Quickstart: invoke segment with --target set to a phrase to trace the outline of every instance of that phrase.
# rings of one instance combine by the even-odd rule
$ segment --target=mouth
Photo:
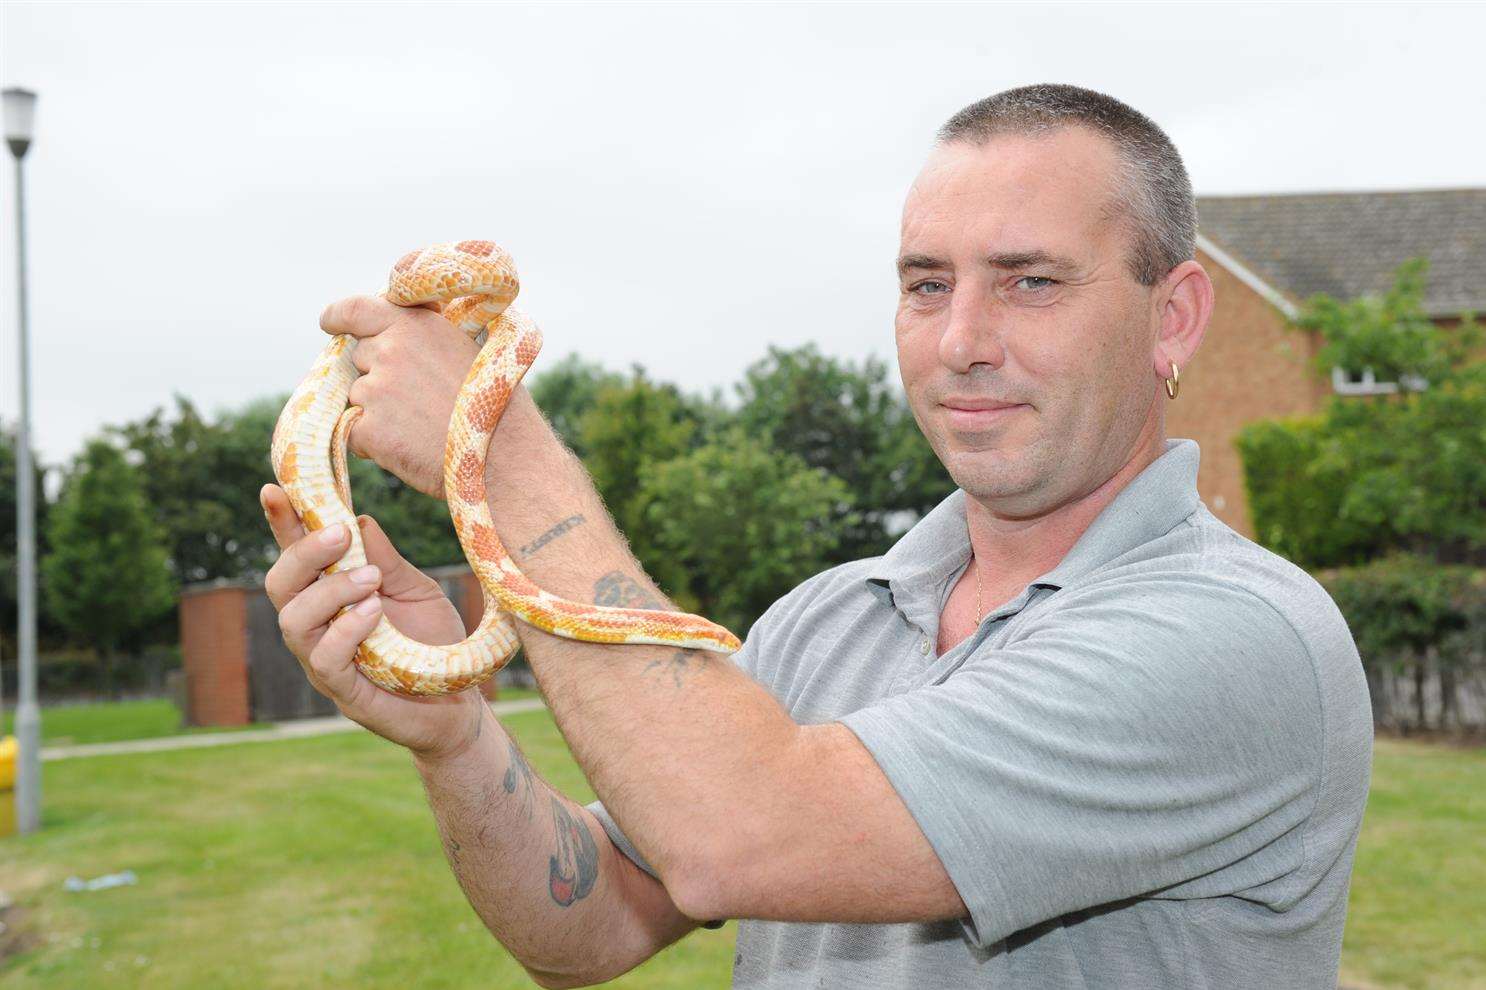
[[[951,398],[940,403],[951,426],[957,430],[970,431],[982,430],[998,425],[1029,407],[1026,403],[1002,403],[989,400]]]

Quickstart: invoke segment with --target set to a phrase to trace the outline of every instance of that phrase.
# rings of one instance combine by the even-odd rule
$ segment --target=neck
[[[1056,566],[1103,510],[1136,477],[1165,450],[1164,429],[1145,431],[1119,469],[1092,490],[1036,516],[1013,518],[998,514],[994,507],[973,498],[966,499],[967,525],[977,568],[986,589],[1018,588]]]

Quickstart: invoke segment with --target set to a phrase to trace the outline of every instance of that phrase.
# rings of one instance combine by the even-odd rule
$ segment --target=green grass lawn
[[[1431,990],[1486,987],[1486,854],[1486,749],[1460,749],[1421,743],[1380,740],[1375,747],[1373,780],[1354,866],[1342,963],[1344,981],[1358,986]]]
[[[477,920],[447,869],[418,779],[405,752],[360,732],[266,744],[60,761],[46,764],[46,826],[36,835],[0,840],[0,886],[15,899],[0,946],[18,937],[31,944],[0,964],[0,984],[8,988],[127,987],[520,987],[533,985]],[[1486,752],[1385,741],[1377,746],[1373,790],[1356,861],[1343,961],[1343,982],[1351,986],[1443,990],[1486,989],[1486,954],[1479,946],[1479,920],[1486,908]],[[697,932],[612,986],[655,988],[725,987],[729,981],[735,925],[716,932]],[[544,776],[575,799],[592,796],[546,711],[512,715],[505,720]],[[66,876],[91,877],[128,868],[138,874],[138,885],[76,895],[62,889]]]
[[[180,712],[169,699],[149,699],[140,701],[85,703],[50,706],[42,709],[42,738],[44,747],[130,740],[193,733],[249,730],[267,728],[267,723],[226,727],[182,727]],[[14,699],[7,697],[5,711],[0,719],[0,737],[13,733]],[[536,697],[538,692],[523,689],[505,689],[500,692],[500,701]]]
[[[46,764],[44,829],[30,836],[0,840],[0,885],[17,903],[5,920],[36,944],[0,964],[0,985],[10,988],[148,987],[153,988],[384,987],[525,987],[534,985],[484,928],[464,899],[445,861],[418,779],[405,752],[363,732],[263,744],[59,761]],[[734,932],[731,925],[715,932],[699,931],[612,986],[635,988],[698,988],[728,985]],[[505,719],[543,776],[576,800],[593,798],[546,711],[537,710]],[[83,894],[62,889],[68,875],[91,877],[125,869],[136,872],[138,885]]]

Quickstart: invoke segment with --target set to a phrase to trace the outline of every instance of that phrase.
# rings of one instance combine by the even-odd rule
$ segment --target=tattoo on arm
[[[597,881],[598,848],[585,824],[571,813],[558,798],[552,797],[552,804],[557,846],[556,852],[549,858],[549,893],[559,906],[567,907],[589,894]]]
[[[656,669],[663,676],[668,669],[671,673],[676,687],[680,689],[686,677],[706,667],[710,658],[696,650],[683,649],[678,650],[665,660],[658,659],[650,661],[644,669],[646,673]]]
[[[532,770],[513,739],[509,741],[509,763],[502,782],[502,788],[506,794],[515,794],[524,780],[525,788],[520,799],[528,821],[532,820],[535,789]]]
[[[634,580],[620,571],[613,571],[599,578],[595,585],[595,605],[637,609],[668,610],[666,605]]]
[[[561,521],[529,543],[519,548],[520,557],[529,557],[546,545],[587,520],[580,514],[575,514]]]

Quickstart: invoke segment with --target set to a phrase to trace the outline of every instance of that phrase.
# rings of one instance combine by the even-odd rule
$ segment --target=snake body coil
[[[512,393],[541,348],[541,333],[530,319],[508,307],[520,288],[511,256],[489,241],[467,241],[410,252],[394,265],[385,297],[399,306],[439,303],[441,315],[475,340],[484,331],[487,337],[458,395],[447,436],[444,466],[445,495],[459,542],[485,594],[484,612],[475,631],[460,643],[444,646],[422,644],[403,635],[383,616],[357,652],[356,663],[372,682],[402,695],[447,695],[487,679],[509,660],[519,645],[510,615],[558,636],[593,642],[668,645],[724,652],[736,651],[740,643],[729,631],[699,616],[667,611],[614,608],[563,600],[538,587],[521,573],[497,536],[486,499],[485,462],[492,433]],[[358,373],[351,360],[355,338],[338,335],[325,347],[280,414],[273,436],[270,462],[307,532],[343,522],[351,534],[351,547],[326,573],[355,569],[367,562],[353,508],[345,459],[349,432],[361,410],[347,406],[349,390]]]

